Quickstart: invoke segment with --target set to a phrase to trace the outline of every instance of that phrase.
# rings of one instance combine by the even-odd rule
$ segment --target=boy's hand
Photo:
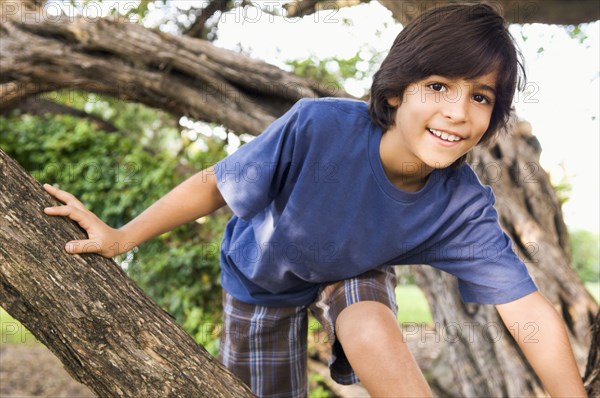
[[[45,214],[55,216],[67,216],[78,223],[88,233],[88,240],[78,240],[66,242],[65,250],[69,253],[73,254],[88,253],[96,253],[109,258],[130,250],[135,247],[135,243],[131,242],[127,242],[123,232],[117,229],[112,228],[107,225],[94,214],[85,208],[83,204],[73,195],[48,184],[44,184],[45,191],[66,205],[49,207],[44,209]]]

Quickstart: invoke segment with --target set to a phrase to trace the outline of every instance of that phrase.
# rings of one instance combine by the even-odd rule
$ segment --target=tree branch
[[[217,11],[224,12],[233,7],[233,3],[229,0],[211,0],[205,8],[197,10],[195,21],[184,34],[191,37],[207,40],[207,34],[206,23],[210,17],[212,17]]]
[[[600,9],[596,0],[572,0],[568,1],[560,0],[497,0],[489,4],[498,8],[501,13],[509,23],[525,24],[532,23],[571,25],[595,21],[600,19]],[[452,2],[451,0],[431,1],[397,0],[377,0],[391,11],[395,19],[405,25],[425,10],[431,7],[437,7]],[[289,17],[303,16],[312,14],[322,9],[340,8],[368,2],[371,0],[297,0],[285,6]]]
[[[372,0],[297,0],[292,2],[288,3],[283,6],[287,13],[288,18],[302,17],[308,15],[314,14],[314,13],[322,10],[341,9],[339,8],[354,6],[363,3],[367,3]]]
[[[0,199],[0,304],[26,327],[60,359],[74,378],[88,386],[100,396],[143,396],[150,397],[185,396],[212,397],[216,396],[251,397],[250,391],[178,326],[171,317],[154,303],[130,280],[116,263],[97,255],[68,255],[63,247],[65,241],[84,238],[85,234],[76,224],[68,219],[44,216],[42,208],[57,203],[21,167],[0,150],[0,174],[3,194]]]
[[[328,96],[349,96],[334,83],[321,84],[293,75],[267,63],[216,47],[207,41],[184,37],[178,37],[116,20],[101,19],[91,22],[81,18],[71,19],[65,16],[36,23],[33,18],[23,21],[12,15],[0,28],[4,31],[0,46],[0,68],[6,81],[0,88],[0,111],[9,110],[26,97],[50,90],[69,88],[106,94],[125,100],[139,102],[177,114],[225,125],[238,133],[258,134],[300,98]]]

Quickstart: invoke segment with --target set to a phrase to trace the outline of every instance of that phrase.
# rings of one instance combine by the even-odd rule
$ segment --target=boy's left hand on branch
[[[65,249],[69,254],[92,253],[97,253],[105,257],[109,258],[128,251],[135,247],[135,243],[128,241],[123,231],[111,227],[106,224],[84,206],[75,196],[70,193],[48,184],[44,184],[44,189],[51,195],[66,205],[59,206],[51,206],[44,209],[45,214],[53,216],[63,216],[68,217],[77,222],[87,233],[89,239],[70,241],[66,243]]]

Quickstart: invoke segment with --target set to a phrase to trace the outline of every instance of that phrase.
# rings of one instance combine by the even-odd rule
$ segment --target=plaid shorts
[[[329,364],[332,379],[341,384],[352,384],[359,381],[346,357],[342,347],[335,337],[335,321],[342,310],[352,304],[362,301],[377,301],[387,306],[396,314],[397,308],[394,291],[397,281],[393,266],[387,266],[370,271],[353,278],[322,285],[315,302],[308,306],[286,307],[269,307],[244,303],[234,298],[225,292],[223,296],[224,322],[221,338],[219,358],[223,364],[243,381],[260,397],[306,397],[308,392],[307,357],[308,313],[309,310],[323,327],[323,331],[332,349]]]

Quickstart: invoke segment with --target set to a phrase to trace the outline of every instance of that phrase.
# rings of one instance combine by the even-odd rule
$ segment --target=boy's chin
[[[451,154],[447,153],[428,153],[421,157],[421,161],[424,163],[424,167],[427,167],[431,169],[442,169],[447,168],[451,166],[466,154],[461,154],[458,157],[456,153]]]
[[[452,165],[457,159],[434,159],[436,160],[431,160],[427,161],[427,160],[424,162],[426,166],[432,169],[443,169],[448,167]]]

